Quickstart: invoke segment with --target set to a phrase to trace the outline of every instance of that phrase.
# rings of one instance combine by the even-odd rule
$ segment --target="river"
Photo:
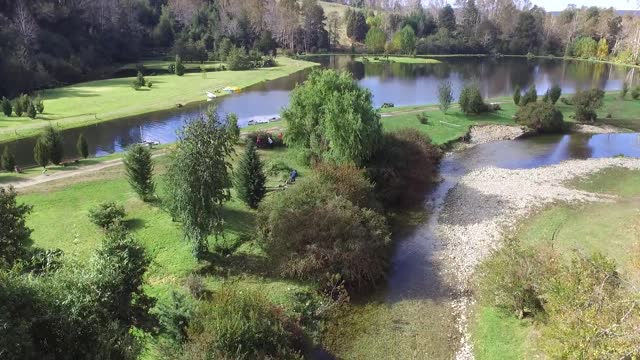
[[[455,98],[465,82],[476,81],[486,98],[512,94],[516,85],[524,89],[534,83],[540,94],[556,83],[562,87],[563,93],[571,93],[578,89],[597,87],[607,90],[615,90],[621,88],[623,82],[638,83],[638,76],[633,69],[606,64],[545,59],[503,58],[442,58],[440,64],[362,63],[354,61],[350,55],[312,57],[308,60],[319,62],[323,68],[349,70],[359,84],[372,91],[374,103],[377,107],[388,101],[398,106],[437,103],[437,85],[442,79],[451,81]],[[197,115],[208,104],[204,102],[183,108],[159,112],[63,131],[65,142],[65,153],[72,157],[76,154],[75,143],[80,132],[88,139],[91,156],[99,156],[122,151],[130,144],[142,141],[157,141],[163,144],[176,141],[176,132],[183,124],[186,118]],[[251,119],[268,118],[278,115],[281,109],[287,105],[290,91],[298,84],[304,81],[310,70],[306,70],[286,77],[255,85],[238,94],[222,98],[218,102],[218,108],[221,113],[235,112],[239,117],[241,126],[245,126]],[[33,164],[32,151],[36,139],[30,138],[8,143],[16,155],[18,163],[22,166]]]

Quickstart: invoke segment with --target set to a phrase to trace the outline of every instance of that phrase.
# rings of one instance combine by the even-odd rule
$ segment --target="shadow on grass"
[[[145,221],[142,219],[136,218],[132,218],[134,219],[128,219],[124,221],[125,225],[129,230],[134,231],[142,229],[145,227]]]
[[[18,182],[27,181],[28,179],[26,178],[13,175],[0,175],[0,185],[3,184],[13,183]]]

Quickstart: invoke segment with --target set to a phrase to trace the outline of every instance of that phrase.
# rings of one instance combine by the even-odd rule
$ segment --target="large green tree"
[[[61,163],[63,159],[64,155],[63,140],[62,135],[52,126],[48,126],[40,137],[47,148],[48,158],[50,162],[57,165]]]
[[[281,113],[288,125],[284,140],[292,146],[309,150],[317,157],[339,163],[353,163],[361,167],[369,158],[378,145],[382,132],[379,113],[373,106],[371,93],[354,82],[349,73],[330,70],[314,70],[303,84],[292,91],[289,106]]]
[[[0,158],[0,164],[1,166],[5,171],[12,172],[15,170],[16,162],[14,154],[11,152],[8,146],[5,146],[5,147]]]
[[[368,32],[365,40],[365,44],[369,53],[376,54],[384,53],[384,49],[386,41],[386,35],[384,31],[378,27],[372,27]]]
[[[133,144],[128,150],[123,160],[129,183],[134,190],[140,197],[144,201],[148,201],[152,199],[154,193],[155,185],[153,179],[153,162],[149,148],[141,144]]]
[[[31,206],[24,204],[19,204],[16,200],[17,195],[12,187],[6,188],[0,186],[0,266],[10,266],[24,255],[29,244],[32,230],[26,226],[25,216],[33,210]]]
[[[454,9],[448,4],[438,11],[438,27],[445,29],[449,31],[455,31],[456,27],[456,19]]]
[[[169,205],[173,216],[181,220],[185,237],[192,242],[194,255],[199,259],[203,258],[208,250],[208,237],[212,232],[217,235],[223,232],[223,221],[222,206],[224,202],[230,199],[229,188],[231,184],[229,156],[233,153],[233,144],[230,138],[229,133],[217,114],[215,107],[210,107],[206,113],[188,121],[183,129],[179,132],[177,148],[173,154],[167,176],[169,195]]]

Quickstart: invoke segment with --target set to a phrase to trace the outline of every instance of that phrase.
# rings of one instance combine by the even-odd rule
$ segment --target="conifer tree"
[[[48,147],[44,138],[45,137],[40,137],[36,142],[34,149],[34,159],[39,166],[45,168],[49,162],[49,158]]]
[[[27,109],[27,116],[32,119],[35,119],[37,115],[37,111],[33,103],[29,103]]]
[[[11,102],[5,97],[3,97],[2,102],[2,112],[3,112],[5,116],[10,117],[13,110],[13,108]]]
[[[63,143],[63,139],[60,133],[51,126],[50,126],[45,129],[44,135],[43,133],[42,137],[44,142],[47,148],[48,159],[52,163],[57,165],[61,163],[63,159],[64,155]]]
[[[80,134],[77,141],[76,146],[79,155],[83,157],[85,159],[87,158],[89,154],[88,143],[86,139],[83,134]]]
[[[8,146],[6,146],[3,151],[0,163],[1,163],[3,169],[9,172],[14,172],[16,163],[14,154],[10,151]]]
[[[519,105],[521,97],[521,89],[519,85],[516,85],[513,96],[513,100],[515,105]]]
[[[239,198],[253,209],[257,208],[260,202],[264,198],[266,191],[265,185],[266,179],[263,171],[263,167],[258,155],[255,142],[249,141],[245,152],[239,164],[235,181],[235,187]]]
[[[123,160],[129,183],[143,201],[148,201],[152,199],[155,188],[155,185],[153,181],[153,164],[150,150],[142,144],[134,144],[128,150]]]

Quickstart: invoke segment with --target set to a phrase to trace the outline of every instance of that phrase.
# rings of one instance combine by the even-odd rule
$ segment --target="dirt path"
[[[62,171],[51,174],[43,174],[32,177],[21,179],[17,181],[0,184],[0,186],[7,187],[12,186],[17,190],[24,189],[30,187],[35,186],[54,181],[75,177],[84,175],[117,166],[122,165],[122,159],[112,159],[114,160],[109,160],[93,165],[84,166],[74,170]],[[167,152],[160,152],[152,155],[152,158],[154,158],[165,155]]]

